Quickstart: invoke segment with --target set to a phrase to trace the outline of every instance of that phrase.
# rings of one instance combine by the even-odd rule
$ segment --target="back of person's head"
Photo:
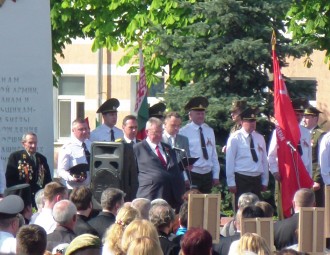
[[[149,199],[143,198],[136,198],[131,202],[131,206],[138,210],[140,212],[140,216],[144,219],[149,219],[149,211],[151,207],[151,201]]]
[[[157,241],[149,237],[143,236],[144,237],[135,238],[137,239],[133,240],[129,246],[127,253],[127,255],[163,255],[163,251],[162,251],[161,247]]]
[[[128,206],[123,206],[118,212],[116,216],[116,220],[114,224],[112,224],[110,228],[108,228],[104,236],[104,240],[105,242],[108,246],[109,250],[113,251],[116,254],[120,254],[122,249],[121,248],[121,241],[125,228],[135,219],[139,217],[139,212],[135,208]]]
[[[188,223],[188,202],[184,202],[181,206],[180,208],[179,215],[180,225],[183,227],[187,227]]]
[[[255,203],[259,201],[259,200],[258,196],[253,193],[249,192],[241,194],[238,200],[238,208],[243,208],[250,205],[254,205]]]
[[[300,189],[295,193],[293,201],[295,207],[313,207],[315,204],[315,196],[314,192],[311,189],[303,188],[301,189]]]
[[[155,205],[168,205],[168,202],[165,200],[161,198],[158,198],[151,201],[151,207]]]
[[[298,255],[303,254],[295,250],[286,248],[284,249],[281,250],[276,252],[277,255]]]
[[[46,249],[47,241],[47,234],[45,230],[40,226],[35,224],[29,224],[31,225],[26,225],[21,227],[18,232],[16,236],[16,254],[23,255],[43,255]]]
[[[119,203],[124,200],[125,194],[122,190],[115,188],[107,188],[102,192],[101,199],[101,205],[102,209],[108,210],[110,211],[114,209],[117,203]]]
[[[35,196],[35,200],[38,211],[40,211],[44,206],[44,189],[40,189],[40,190],[36,192]]]
[[[123,253],[126,254],[128,250],[129,244],[134,240],[140,237],[145,236],[149,237],[155,240],[160,244],[158,235],[157,231],[155,227],[150,221],[142,219],[137,219],[133,221],[125,228],[123,235],[121,245]]]
[[[181,248],[183,255],[201,255],[201,254],[205,255],[212,254],[212,237],[210,233],[206,230],[201,228],[190,228],[183,237],[181,241]]]
[[[65,195],[67,192],[67,188],[62,184],[58,182],[51,182],[47,184],[44,189],[44,199],[49,201],[53,201],[57,195],[65,196]]]
[[[85,210],[92,207],[92,192],[89,187],[81,186],[81,187],[77,187],[73,189],[70,195],[70,199],[76,207],[78,211]]]
[[[100,238],[96,236],[89,234],[82,234],[73,239],[67,248],[66,247],[65,255],[100,255],[102,250],[102,244]]]
[[[264,201],[259,201],[254,204],[259,207],[263,210],[264,214],[264,217],[273,217],[274,213],[274,210],[272,206],[268,203]]]
[[[197,189],[188,189],[190,190],[186,191],[182,197],[183,201],[188,201],[190,193],[191,194],[203,194]]]
[[[242,213],[241,218],[243,219],[248,218],[252,218],[261,217],[259,218],[265,217],[264,211],[259,207],[254,205],[249,205],[251,206],[248,206],[243,209],[242,208]]]
[[[265,240],[265,239],[254,233],[245,233],[240,239],[238,245],[238,254],[241,255],[246,253],[247,251],[256,253],[258,255],[271,255],[272,253]]]
[[[149,213],[149,219],[154,225],[157,229],[157,230],[161,230],[165,227],[170,227],[171,223],[174,221],[175,213],[173,209],[168,205],[153,205],[150,210]]]
[[[72,221],[75,221],[75,219],[77,211],[76,207],[71,201],[67,200],[62,200],[58,202],[54,205],[54,207],[52,213],[54,219],[58,224],[66,226],[67,224],[71,224]]]

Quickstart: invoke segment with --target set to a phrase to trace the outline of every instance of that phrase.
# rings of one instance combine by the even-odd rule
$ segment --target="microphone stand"
[[[197,186],[192,184],[192,180],[190,172],[190,170],[189,170],[185,167],[183,161],[182,163],[182,159],[181,158],[180,163],[182,166],[187,176],[189,183],[189,189],[196,188],[197,188]],[[186,150],[184,149],[179,148],[175,147],[172,147],[173,150],[174,148],[174,150],[179,152],[180,156],[180,159],[182,155],[181,153],[185,154],[182,156],[186,157],[187,161],[187,167],[191,166],[189,164],[189,158]]]

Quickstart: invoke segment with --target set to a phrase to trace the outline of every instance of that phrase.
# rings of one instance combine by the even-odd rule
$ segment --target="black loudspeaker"
[[[110,142],[93,142],[91,146],[91,165],[90,169],[91,173],[91,189],[94,197],[97,202],[100,203],[101,195],[104,190],[110,187],[115,188],[121,189],[121,173],[123,169],[123,157],[124,147],[122,143]]]

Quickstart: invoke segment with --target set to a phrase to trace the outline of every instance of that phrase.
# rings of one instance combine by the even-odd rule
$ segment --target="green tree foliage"
[[[294,0],[292,5],[290,9],[287,14],[288,26],[289,31],[292,32],[293,41],[302,44],[309,44],[315,49],[322,50],[326,50],[326,61],[328,62],[330,58],[330,31],[329,27],[330,23],[330,2],[323,0]],[[311,59],[307,57],[305,63],[307,67],[312,65]]]

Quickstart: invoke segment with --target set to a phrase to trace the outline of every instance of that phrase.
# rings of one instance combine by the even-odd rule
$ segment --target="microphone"
[[[290,147],[292,151],[296,152],[297,151],[295,147],[292,145],[290,141],[287,141],[286,144]]]
[[[176,147],[172,147],[173,150],[176,150],[181,152],[185,152],[185,150],[181,148]]]

